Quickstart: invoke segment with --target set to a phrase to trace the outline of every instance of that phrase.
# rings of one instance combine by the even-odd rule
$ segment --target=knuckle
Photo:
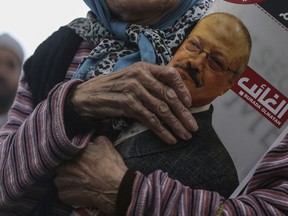
[[[156,116],[153,114],[148,114],[147,118],[148,118],[151,123],[157,125],[158,124],[158,120]]]
[[[136,64],[141,67],[146,67],[147,65],[147,63],[140,61],[141,62],[137,62]]]
[[[150,126],[152,126],[159,123],[159,121],[157,117],[154,113],[149,112],[148,110],[146,113],[144,109],[144,112],[141,113],[143,118],[147,121]]]
[[[139,87],[139,82],[135,79],[130,80],[126,85],[126,88],[124,89],[124,93],[126,93],[126,94],[131,92],[135,92]]]
[[[185,85],[182,81],[182,80],[181,78],[181,83],[180,81],[176,87],[177,88],[179,92],[187,92],[185,91],[186,87]]]
[[[183,88],[185,84],[184,85],[183,79],[182,79],[180,74],[178,73],[171,73],[170,77],[169,75],[170,81],[170,82],[174,84],[177,88]]]
[[[134,63],[130,68],[129,66],[130,70],[128,70],[132,73],[130,74],[136,75],[134,74],[138,74],[142,72],[142,74],[145,70],[146,72],[147,65],[143,62],[138,62]]]
[[[150,123],[153,128],[156,128],[160,126],[158,125],[162,125],[161,124],[156,115],[152,113],[147,113],[146,116],[146,118]]]
[[[159,126],[158,124],[156,128],[156,125],[155,128],[150,128],[160,134],[165,134],[166,130],[161,124]]]
[[[174,80],[175,82],[175,78],[176,80],[178,76],[179,78],[179,73],[177,72],[175,68],[168,67],[167,69],[163,71],[164,72],[160,74],[163,76],[166,76],[164,77],[168,80]]]
[[[139,101],[134,94],[130,93],[131,92],[127,93],[126,91],[125,96],[122,100],[121,103],[124,108],[123,112],[124,116],[129,117],[137,117],[138,114],[143,112],[144,108],[141,105]]]
[[[165,93],[165,98],[169,101],[173,103],[175,103],[178,99],[178,98],[175,92],[172,88],[168,87],[167,86]]]
[[[137,62],[134,64],[132,65],[135,67],[143,66],[144,64],[144,63],[140,61],[138,62]]]
[[[158,103],[157,107],[157,111],[161,116],[165,116],[169,115],[170,111],[170,110],[167,104],[163,101],[162,101]]]
[[[125,97],[122,99],[122,103],[126,105],[128,105],[128,107],[133,107],[137,105],[136,99],[134,94],[130,91],[124,91],[124,93]]]

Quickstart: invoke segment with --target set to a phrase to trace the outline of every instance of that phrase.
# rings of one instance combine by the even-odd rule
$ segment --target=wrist
[[[76,84],[74,87],[70,89],[70,91],[67,96],[65,103],[64,110],[64,117],[65,127],[66,133],[68,138],[71,139],[77,134],[79,133],[86,132],[94,128],[94,124],[88,121],[79,115],[79,114],[75,109],[74,105],[71,100],[71,98],[75,88],[78,86]]]

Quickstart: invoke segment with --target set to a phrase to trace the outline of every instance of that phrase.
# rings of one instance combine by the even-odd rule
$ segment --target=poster
[[[247,182],[253,172],[253,168],[272,145],[276,145],[279,141],[287,133],[288,103],[288,63],[287,59],[288,41],[288,1],[278,0],[215,0],[205,16],[215,12],[225,12],[233,14],[241,20],[250,32],[252,43],[252,51],[246,71],[240,77],[235,85],[224,95],[216,99],[213,103],[215,110],[213,117],[213,125],[218,135],[230,154],[235,164],[241,184],[232,196],[236,196],[239,191]]]

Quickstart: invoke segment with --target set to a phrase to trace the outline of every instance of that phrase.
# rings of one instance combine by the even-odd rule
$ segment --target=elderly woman
[[[80,151],[86,147],[97,126],[103,119],[124,117],[136,119],[148,126],[159,138],[168,143],[176,143],[175,135],[185,140],[191,138],[191,133],[197,130],[197,123],[188,109],[191,105],[191,97],[180,76],[175,69],[152,64],[165,64],[185,38],[186,31],[194,26],[193,21],[198,20],[205,12],[209,6],[210,1],[195,0],[147,1],[118,1],[105,0],[97,1],[86,1],[92,12],[88,13],[87,18],[74,20],[68,25],[60,28],[38,47],[34,54],[25,62],[24,71],[14,103],[10,110],[8,122],[3,127],[0,132],[0,149],[1,153],[0,164],[1,171],[0,194],[0,215],[26,215],[32,212],[37,213],[42,203],[50,202],[46,214],[57,215],[68,215],[73,209],[62,203],[55,197],[45,197],[53,180],[55,167],[72,158]],[[79,79],[70,80],[81,62],[80,68],[75,76],[90,81],[84,82]],[[99,73],[104,74],[112,71],[122,70],[107,76],[95,76]],[[115,61],[113,69],[109,66]],[[149,62],[133,64],[139,61]],[[132,67],[123,70],[132,63]],[[170,50],[162,50],[168,46]]]
[[[114,214],[116,197],[117,195],[116,210],[116,215],[197,215],[201,216],[206,215],[240,215],[287,215],[287,199],[287,154],[288,135],[279,145],[273,148],[265,157],[259,166],[247,189],[247,194],[236,198],[226,200],[218,193],[214,191],[200,190],[196,188],[190,188],[185,186],[178,181],[169,178],[167,174],[161,171],[157,171],[147,176],[144,175],[140,172],[135,172],[128,169],[118,153],[107,138],[103,137],[99,137],[80,154],[77,159],[73,160],[68,166],[62,166],[59,170],[60,175],[66,172],[71,176],[57,176],[57,182],[62,189],[61,194],[62,199],[67,203],[74,205],[93,206],[97,206],[108,214]],[[237,61],[233,61],[219,67],[218,62],[213,64],[213,57],[210,52],[214,46],[210,44],[212,41],[217,42],[218,34],[209,34],[202,28],[203,32],[206,37],[201,37],[198,33],[196,41],[192,34],[189,43],[184,45],[181,53],[185,53],[185,47],[190,56],[198,56],[196,61],[209,62],[204,66],[221,72],[226,71],[219,77],[226,76],[234,77],[238,72],[236,65]],[[210,26],[210,30],[221,32],[220,26],[214,25]],[[91,210],[79,209],[79,213],[85,215],[89,215]],[[186,58],[179,54],[175,59],[185,63]],[[193,65],[196,60],[192,61],[189,56],[189,64]],[[238,52],[233,52],[228,54],[230,58]],[[180,71],[184,71],[188,69],[181,66]],[[205,85],[200,82],[195,82],[198,86]],[[186,83],[189,76],[185,73],[181,74],[187,78]],[[202,79],[192,77],[193,81]],[[221,42],[213,45],[222,46]],[[205,48],[201,43],[205,42]],[[213,19],[216,23],[218,19]]]

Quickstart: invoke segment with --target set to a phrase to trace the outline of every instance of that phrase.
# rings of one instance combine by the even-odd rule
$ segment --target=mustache
[[[186,64],[178,62],[176,62],[173,66],[173,67],[178,68],[184,69],[190,76],[193,80],[195,83],[196,87],[202,87],[203,85],[203,84],[202,80],[197,77],[197,72],[199,71],[195,68],[191,67],[191,65],[190,64]]]

